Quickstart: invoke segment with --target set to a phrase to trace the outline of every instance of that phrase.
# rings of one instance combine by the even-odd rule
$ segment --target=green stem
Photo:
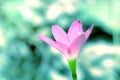
[[[72,60],[69,60],[68,63],[72,72],[72,74],[73,80],[77,80],[76,69],[76,59]]]

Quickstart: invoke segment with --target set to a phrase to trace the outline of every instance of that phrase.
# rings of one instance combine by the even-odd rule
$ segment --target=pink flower
[[[52,28],[52,33],[55,39],[55,41],[54,41],[51,39],[40,34],[38,36],[39,38],[48,44],[54,47],[58,50],[65,56],[68,58],[66,59],[75,59],[77,56],[81,48],[88,38],[93,29],[94,25],[90,25],[92,26],[90,27],[89,28],[85,33],[82,28],[82,24],[79,20],[75,20],[71,25],[69,29],[67,35],[66,33],[62,28],[56,25],[53,25]]]

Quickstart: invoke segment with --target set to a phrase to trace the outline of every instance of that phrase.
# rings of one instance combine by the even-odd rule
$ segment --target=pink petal
[[[75,20],[71,25],[68,32],[68,36],[70,40],[70,42],[71,42],[79,36],[78,31],[81,35],[83,32],[82,28],[82,24],[79,20]]]
[[[79,52],[86,40],[85,35],[83,34],[79,36],[72,42],[72,43],[69,48],[70,51],[68,52],[70,52],[69,55],[69,56],[73,58],[74,57],[75,58]]]
[[[86,40],[87,40],[93,29],[94,25],[91,25],[87,31],[85,33]]]
[[[66,33],[63,29],[56,25],[53,25],[52,28],[52,32],[55,39],[55,40],[64,44],[69,45],[69,43],[70,45],[69,40]]]
[[[67,53],[68,47],[68,46],[64,44],[59,42],[55,42],[58,47],[59,45],[59,51],[65,55]]]
[[[55,42],[49,38],[44,36],[40,34],[39,33],[38,38],[42,40],[48,44],[52,46],[62,53],[64,56],[68,58],[69,57],[67,53],[68,47],[68,46],[64,44],[59,42]]]
[[[55,42],[57,43],[55,44],[59,46],[59,51],[68,59],[70,59],[70,55],[68,53],[68,48],[70,48],[66,45],[59,42]]]
[[[60,48],[55,44],[55,42],[54,41],[47,37],[40,34],[39,33],[38,38],[42,40],[48,44],[58,49]]]

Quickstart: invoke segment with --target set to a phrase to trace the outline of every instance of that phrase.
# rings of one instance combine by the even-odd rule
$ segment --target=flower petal
[[[71,43],[71,44],[69,48],[70,52],[69,55],[71,58],[75,58],[79,52],[86,40],[85,35],[83,34],[79,36]]]
[[[82,28],[82,24],[79,20],[75,20],[71,25],[68,32],[68,36],[70,40],[70,42],[71,42],[79,36],[78,31],[80,34],[80,36],[83,32]]]
[[[86,40],[87,40],[93,29],[94,26],[93,23],[85,33]]]
[[[55,42],[58,47],[59,45],[59,51],[66,56],[67,55],[68,47],[68,46],[64,44],[59,42]]]
[[[72,56],[67,52],[69,52],[69,48],[68,50],[69,46],[66,45],[59,42],[55,42],[57,43],[55,44],[59,46],[59,50],[67,59],[71,59]]]
[[[55,44],[55,42],[54,41],[47,37],[40,34],[39,33],[38,38],[42,40],[48,44],[58,49],[60,48]]]
[[[55,39],[55,40],[64,44],[69,45],[69,43],[70,45],[69,40],[66,33],[63,29],[56,25],[53,25],[52,28],[52,32]]]

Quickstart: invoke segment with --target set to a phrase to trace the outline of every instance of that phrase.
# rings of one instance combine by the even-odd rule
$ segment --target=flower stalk
[[[76,67],[76,59],[72,59],[74,60],[69,60],[68,63],[72,73],[72,76],[73,80],[77,80]]]

